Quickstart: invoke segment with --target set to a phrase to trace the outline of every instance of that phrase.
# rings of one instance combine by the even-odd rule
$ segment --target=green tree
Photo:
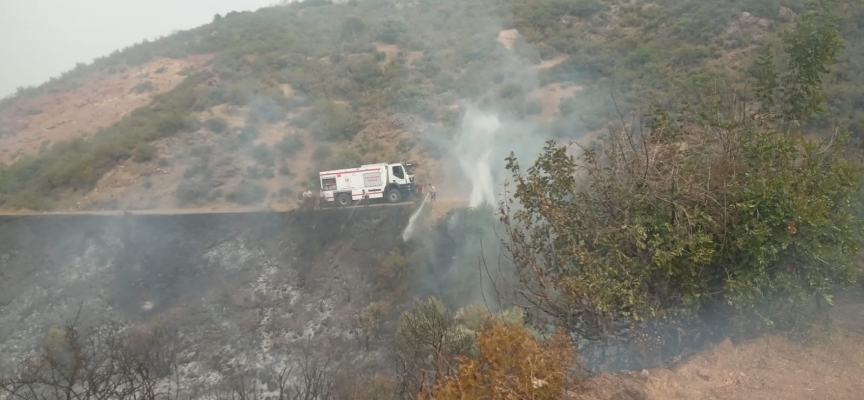
[[[366,26],[365,22],[361,19],[357,17],[351,17],[344,22],[341,26],[340,33],[342,40],[352,39],[356,39],[356,35],[360,33],[365,30]]]
[[[760,101],[764,110],[772,110],[774,118],[779,118],[789,122],[797,123],[811,118],[823,112],[825,97],[823,93],[823,81],[829,66],[835,63],[844,45],[838,30],[838,19],[831,10],[832,0],[821,0],[820,2],[808,4],[807,9],[798,20],[795,29],[787,31],[782,34],[783,49],[788,59],[787,64],[782,72],[778,72],[771,46],[766,46],[757,58],[750,72],[755,81],[754,88],[755,97]]]
[[[444,376],[454,371],[456,357],[469,354],[474,345],[473,333],[461,327],[453,316],[440,300],[435,297],[415,302],[413,309],[402,314],[397,327],[395,344],[398,358],[402,367],[403,383],[412,394],[430,390],[432,386]]]
[[[398,20],[390,19],[385,21],[384,21],[378,29],[377,33],[377,37],[379,41],[390,44],[395,44],[408,30],[404,22]]]
[[[858,281],[863,275],[857,260],[862,241],[858,215],[861,169],[858,163],[845,157],[843,140],[809,139],[784,123],[744,107],[739,93],[704,92],[702,104],[674,116],[662,108],[651,109],[645,125],[611,130],[600,147],[584,149],[577,158],[567,147],[550,142],[533,165],[524,172],[513,154],[506,165],[513,174],[515,189],[500,209],[507,233],[505,245],[525,286],[524,298],[574,332],[587,339],[603,339],[650,320],[671,322],[698,319],[708,308],[731,307],[725,318],[757,317],[771,325],[785,321],[787,316],[801,312],[806,301],[813,300],[818,305],[830,304],[829,288]],[[791,56],[789,69],[780,81],[776,106],[792,121],[819,114],[818,72],[824,72],[837,55],[824,49],[837,42],[818,38],[837,37],[830,18],[822,18],[823,9],[811,8],[789,37],[802,38],[786,48],[792,54],[814,54],[814,58]],[[773,88],[768,78],[755,90],[765,96]],[[770,66],[769,56],[759,62]]]

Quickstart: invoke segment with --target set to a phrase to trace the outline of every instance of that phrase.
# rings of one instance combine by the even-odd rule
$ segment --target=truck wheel
[[[390,203],[396,203],[402,200],[402,196],[399,190],[395,189],[391,189],[387,194],[387,198]]]
[[[337,200],[338,204],[343,207],[347,206],[351,204],[351,199],[348,194],[344,193],[338,195]]]

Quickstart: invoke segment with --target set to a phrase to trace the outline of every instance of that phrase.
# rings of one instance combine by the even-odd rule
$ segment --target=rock
[[[791,18],[795,16],[795,12],[790,9],[786,7],[780,7],[779,13],[781,17],[786,18]]]
[[[701,369],[697,369],[696,374],[701,378],[707,381],[708,380],[710,380],[710,375],[708,370],[703,368],[699,368]]]

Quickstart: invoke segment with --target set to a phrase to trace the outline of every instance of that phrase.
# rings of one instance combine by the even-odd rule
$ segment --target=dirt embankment
[[[187,378],[215,381],[229,368],[293,364],[300,355],[289,350],[310,342],[318,349],[347,360],[360,355],[352,350],[360,346],[355,324],[360,310],[369,303],[377,260],[401,242],[401,231],[407,221],[408,207],[376,207],[372,208],[279,213],[102,216],[0,216],[0,354],[4,354],[0,367],[12,365],[43,343],[49,328],[73,317],[80,306],[86,324],[111,320],[127,326],[146,326],[159,317],[179,324],[186,350],[181,357],[181,371]],[[374,350],[364,356],[374,362],[377,356]]]

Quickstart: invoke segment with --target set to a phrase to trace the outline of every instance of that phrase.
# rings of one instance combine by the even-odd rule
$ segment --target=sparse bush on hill
[[[156,157],[158,153],[158,149],[154,146],[148,143],[142,143],[135,147],[133,151],[133,161],[140,163],[149,161]]]
[[[189,116],[185,118],[184,117],[182,130],[185,132],[195,132],[202,128],[202,123],[196,118],[192,116]]]
[[[295,134],[285,134],[282,139],[276,146],[278,150],[283,157],[289,157],[294,155],[299,151],[303,149],[304,143],[302,139],[299,135]]]
[[[249,124],[270,123],[271,124],[279,122],[286,118],[287,108],[280,101],[267,97],[256,97],[249,105],[250,109],[247,115],[247,123]]]
[[[226,195],[226,200],[244,205],[248,205],[262,202],[266,198],[267,192],[267,188],[261,184],[246,180],[242,180],[236,189],[230,193]]]
[[[360,318],[364,339],[364,345],[368,350],[370,341],[376,338],[382,322],[383,318],[386,317],[388,306],[381,302],[373,302],[361,310]]]
[[[343,22],[340,29],[340,33],[342,40],[351,40],[356,39],[357,35],[364,31],[366,29],[366,25],[364,21],[357,17],[350,17]]]
[[[227,122],[220,118],[212,118],[204,121],[204,126],[211,131],[215,133],[223,133],[227,128]]]
[[[327,144],[319,144],[315,149],[312,156],[315,161],[321,161],[331,157],[332,153],[332,147]]]
[[[316,104],[311,111],[314,115],[315,121],[310,128],[313,136],[320,140],[339,141],[349,140],[364,127],[359,117],[346,107],[337,104],[324,102]]]
[[[392,250],[387,257],[380,261],[376,274],[386,282],[390,282],[399,281],[405,269],[408,265],[407,259],[402,254],[396,250]]]
[[[388,19],[382,23],[380,27],[377,30],[377,39],[383,43],[394,44],[408,31],[408,29],[404,22],[393,19]]]
[[[141,83],[135,85],[130,91],[131,92],[136,94],[140,94],[152,92],[154,89],[152,82],[148,80]]]
[[[237,138],[238,141],[241,145],[250,144],[256,140],[260,134],[259,130],[256,126],[252,125],[247,125],[241,129]]]
[[[255,160],[259,163],[265,166],[273,166],[275,162],[274,156],[272,151],[268,145],[263,143],[256,146],[252,149],[252,155]]]
[[[151,105],[136,110],[115,125],[102,130],[88,139],[78,139],[53,145],[50,150],[36,156],[28,156],[0,172],[0,199],[8,204],[23,204],[14,198],[32,198],[50,195],[54,191],[68,188],[77,189],[89,189],[106,172],[122,160],[131,157],[135,148],[141,144],[150,142],[159,138],[173,135],[180,131],[195,99],[194,89],[207,75],[195,75],[189,77],[172,91],[156,96]]]
[[[184,181],[179,183],[175,191],[175,196],[179,205],[183,206],[193,204],[201,204],[206,200],[210,190],[210,185],[205,182],[199,181]]]

